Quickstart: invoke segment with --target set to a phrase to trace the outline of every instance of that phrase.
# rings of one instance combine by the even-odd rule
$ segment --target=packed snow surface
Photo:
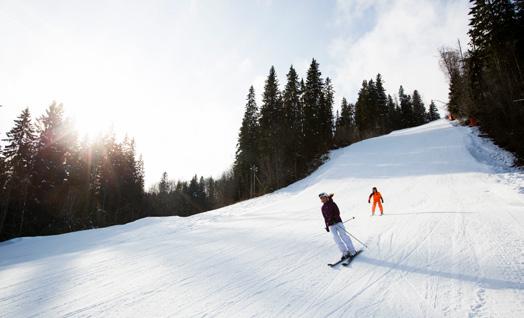
[[[478,135],[476,130],[441,120],[426,125],[367,140],[332,152],[328,161],[309,177],[277,192],[217,210],[187,218],[173,217],[143,219],[126,225],[54,236],[15,239],[0,244],[0,317],[410,317],[524,317],[524,246],[523,241],[524,209],[523,173],[511,167],[511,156]],[[365,250],[347,267],[330,268],[326,264],[338,260],[340,254],[330,234],[325,232],[318,193],[332,192],[344,219],[356,218],[344,224],[351,234],[366,244],[368,248],[354,240],[355,247]],[[385,198],[385,215],[372,217],[367,199],[374,185]]]

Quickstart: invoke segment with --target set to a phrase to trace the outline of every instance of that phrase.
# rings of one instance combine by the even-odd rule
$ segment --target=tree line
[[[270,69],[262,94],[262,105],[258,107],[256,101],[254,87],[249,88],[243,121],[239,133],[235,163],[232,170],[235,181],[236,195],[235,200],[240,200],[269,192],[287,185],[308,175],[322,163],[330,149],[346,146],[361,140],[388,133],[394,130],[416,126],[441,118],[433,101],[427,110],[417,89],[412,95],[406,94],[400,85],[397,99],[386,93],[382,77],[379,73],[375,79],[364,80],[355,104],[348,103],[346,98],[342,99],[340,110],[333,114],[334,104],[334,92],[332,83],[329,77],[323,79],[317,61],[313,59],[307,72],[305,80],[300,78],[293,66],[290,67],[283,90],[279,91],[279,84],[274,67]]]
[[[28,236],[52,234],[125,223],[143,216],[144,180],[143,160],[136,158],[134,140],[127,138],[118,143],[111,132],[91,143],[86,140],[80,141],[68,120],[64,119],[62,105],[53,103],[37,121],[33,122],[29,109],[25,109],[14,122],[14,126],[3,140],[6,144],[0,153],[0,240],[21,236]]]
[[[334,89],[330,79],[322,77],[318,63],[313,58],[304,81],[291,66],[287,74],[286,83],[281,91],[275,68],[271,67],[262,92],[262,105],[258,107],[253,86],[248,89],[244,115],[239,132],[235,163],[217,179],[195,176],[189,181],[169,179],[167,173],[163,174],[159,182],[146,192],[144,188],[144,164],[141,158],[137,158],[133,139],[126,137],[119,143],[113,133],[108,133],[93,141],[84,140],[80,141],[70,122],[64,118],[62,105],[53,103],[39,119],[33,122],[29,109],[23,110],[4,140],[5,146],[0,152],[0,241],[15,237],[53,234],[125,223],[147,216],[187,216],[217,208],[279,189],[308,175],[324,161],[329,150],[346,146],[364,139],[388,133],[393,130],[415,126],[440,118],[433,102],[426,108],[418,91],[406,95],[402,86],[395,98],[386,93],[381,75],[363,82],[355,104],[348,103],[346,98],[342,99],[340,110],[334,114]]]
[[[524,128],[522,124],[524,117],[524,1],[498,0],[471,0],[471,8],[469,14],[470,21],[468,34],[470,42],[465,53],[459,45],[457,49],[445,48],[440,51],[442,66],[449,79],[449,99],[448,110],[453,117],[470,124],[478,124],[481,130],[494,139],[496,143],[516,154],[521,165],[524,160]]]

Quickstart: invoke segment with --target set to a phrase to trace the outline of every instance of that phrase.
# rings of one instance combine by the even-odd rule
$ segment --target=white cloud
[[[357,19],[363,18],[367,10],[375,8],[382,5],[387,4],[388,0],[337,0],[336,7],[337,5],[337,14],[336,18],[338,23],[344,23],[342,24],[350,23],[354,23],[356,18]]]
[[[362,80],[376,77],[376,73],[381,73],[388,93],[392,95],[397,94],[400,84],[409,92],[418,89],[427,104],[432,99],[447,100],[447,82],[438,65],[438,49],[443,46],[456,46],[457,39],[465,42],[468,25],[468,6],[466,2],[453,1],[447,2],[427,0],[416,0],[378,1],[338,1],[338,17],[346,15],[347,19],[339,18],[340,22],[344,20],[348,28],[352,28],[357,31],[334,38],[330,47],[330,54],[335,63],[334,83],[339,95],[348,97],[351,101],[355,102]],[[361,16],[367,9],[373,11],[375,23],[371,28],[360,34],[356,29],[353,18]]]

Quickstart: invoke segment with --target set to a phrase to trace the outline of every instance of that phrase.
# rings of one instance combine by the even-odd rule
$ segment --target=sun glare
[[[70,116],[73,121],[73,127],[78,133],[80,137],[86,136],[90,139],[95,138],[109,131],[114,125],[109,118],[106,117],[102,114],[97,114],[96,112],[88,113],[81,113],[79,112]]]

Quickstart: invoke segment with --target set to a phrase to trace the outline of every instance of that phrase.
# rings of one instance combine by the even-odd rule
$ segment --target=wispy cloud
[[[346,96],[354,101],[363,79],[373,78],[380,72],[386,81],[385,86],[390,94],[396,94],[400,85],[403,85],[408,92],[418,88],[426,102],[432,99],[447,100],[447,84],[438,64],[438,49],[443,46],[455,46],[458,38],[465,43],[468,26],[468,5],[466,1],[399,0],[395,1],[376,0],[372,1],[337,1],[337,26],[342,29],[346,28],[350,32],[339,32],[339,36],[333,38],[330,47],[330,56],[336,64],[334,78],[339,95]],[[373,25],[359,29],[358,23],[373,20]]]

